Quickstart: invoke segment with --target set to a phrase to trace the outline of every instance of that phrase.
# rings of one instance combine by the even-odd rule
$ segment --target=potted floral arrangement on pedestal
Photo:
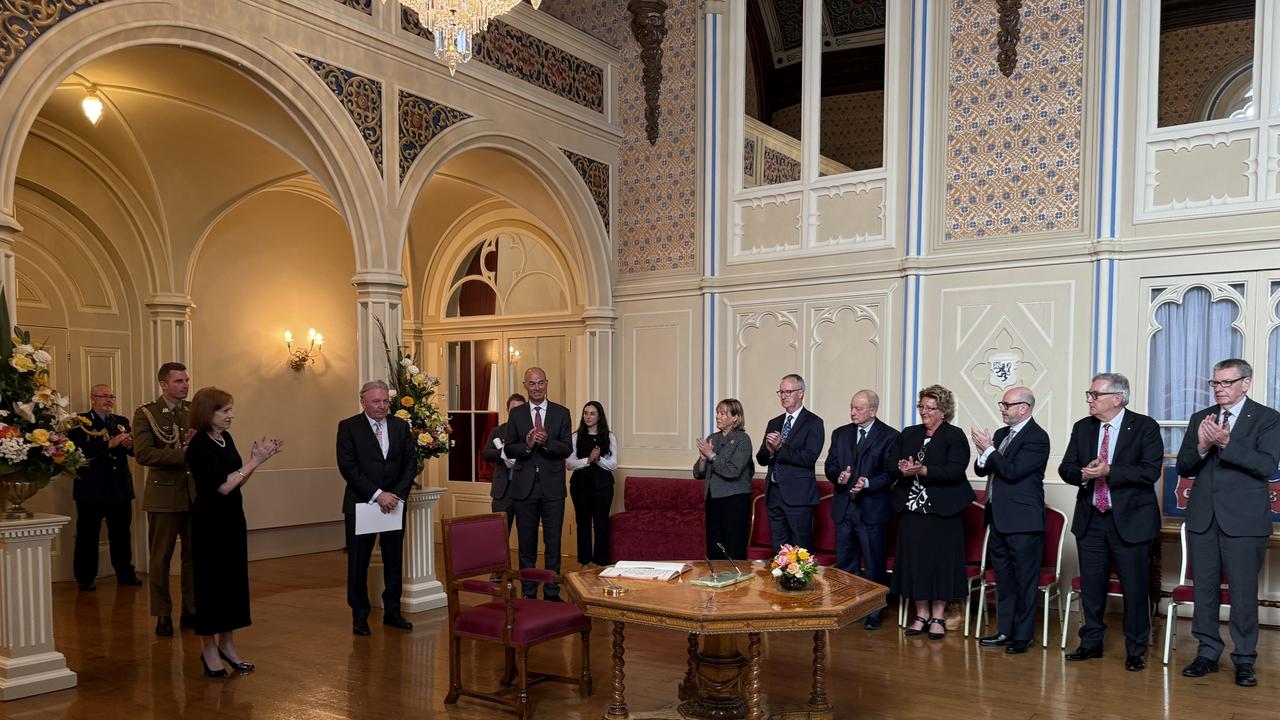
[[[820,568],[814,560],[808,550],[801,547],[784,544],[771,562],[772,567],[771,574],[776,577],[780,588],[789,591],[796,591],[806,589],[810,583],[814,574],[820,572]]]
[[[53,477],[63,473],[72,473],[86,462],[84,455],[68,438],[66,432],[80,422],[80,418],[70,412],[68,399],[48,385],[51,356],[42,343],[32,341],[29,332],[13,326],[13,336],[0,332],[0,496],[5,501],[4,519],[30,518],[32,514],[21,505],[50,482]],[[10,328],[5,294],[0,290],[0,328]]]
[[[394,415],[410,424],[412,434],[416,440],[417,464],[420,473],[427,460],[447,453],[454,443],[450,437],[452,430],[447,417],[435,403],[445,395],[437,390],[441,379],[422,372],[413,359],[399,345],[393,350],[388,342],[384,326],[378,320],[378,324],[388,362],[388,381]]]

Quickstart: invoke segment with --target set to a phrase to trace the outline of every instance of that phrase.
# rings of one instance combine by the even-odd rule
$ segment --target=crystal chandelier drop
[[[488,29],[489,20],[509,12],[523,0],[399,0],[400,4],[416,12],[421,26],[433,34],[435,46],[435,55],[447,65],[452,77],[458,64],[468,62],[472,55],[474,36]],[[536,10],[542,0],[529,0]]]

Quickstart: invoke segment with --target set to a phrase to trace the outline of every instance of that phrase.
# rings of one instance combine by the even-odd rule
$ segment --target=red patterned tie
[[[1109,488],[1106,476],[1096,478],[1093,503],[1099,512],[1107,512],[1111,506],[1109,495]],[[1104,433],[1097,460],[1105,464],[1109,462],[1110,425],[1106,424],[1104,428]]]
[[[541,416],[541,409],[539,405],[534,407],[535,414],[534,425],[534,429],[539,432],[543,431],[544,427]]]

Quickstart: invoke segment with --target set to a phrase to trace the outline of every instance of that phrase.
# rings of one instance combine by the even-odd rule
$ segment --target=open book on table
[[[668,581],[692,569],[692,564],[679,562],[637,561],[620,561],[598,573],[600,577]]]

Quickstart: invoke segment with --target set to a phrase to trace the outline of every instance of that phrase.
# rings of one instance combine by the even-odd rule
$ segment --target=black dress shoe
[[[875,614],[867,617],[864,623],[864,628],[867,630],[875,630],[881,628],[881,618],[879,614]]]
[[[1066,661],[1079,661],[1100,658],[1104,655],[1101,647],[1089,648],[1082,645],[1078,647],[1073,651],[1065,655]]]
[[[1202,677],[1210,673],[1215,673],[1219,671],[1219,663],[1215,660],[1211,660],[1205,657],[1197,656],[1191,663],[1182,670],[1182,676],[1195,678]]]
[[[240,673],[247,673],[253,671],[255,667],[254,663],[242,662],[244,661],[238,662],[232,659],[219,648],[218,652],[221,659],[228,665]]]
[[[366,619],[353,619],[352,628],[354,635],[367,636],[371,634],[370,628]]]
[[[78,583],[79,590],[86,592],[92,592],[96,591],[96,583],[92,582],[86,583]]]
[[[1254,672],[1253,665],[1244,664],[1235,666],[1235,684],[1244,687],[1253,687],[1257,685],[1256,677]]]
[[[117,580],[118,585],[123,586],[127,586],[138,587],[143,585],[143,581],[136,575],[125,577],[118,577]]]
[[[205,676],[212,678],[228,678],[229,674],[226,668],[220,668],[216,670],[211,669],[205,660],[202,653],[200,657]]]
[[[399,629],[409,631],[413,630],[413,624],[405,619],[398,613],[384,615],[383,624],[389,626]]]
[[[163,615],[162,616],[158,616],[155,631],[156,635],[161,636],[172,636],[174,632],[171,616]]]
[[[191,629],[195,627],[196,623],[196,613],[181,613],[179,623],[181,629]]]
[[[1021,654],[1026,653],[1030,648],[1033,642],[1028,640],[1029,641],[1010,641],[1005,650],[1007,654]]]
[[[1127,655],[1125,663],[1125,670],[1135,672],[1146,669],[1147,664],[1144,658],[1138,655]]]
[[[983,637],[979,641],[980,646],[985,647],[995,647],[1008,645],[1013,641],[1008,635],[1001,633],[995,635]]]

